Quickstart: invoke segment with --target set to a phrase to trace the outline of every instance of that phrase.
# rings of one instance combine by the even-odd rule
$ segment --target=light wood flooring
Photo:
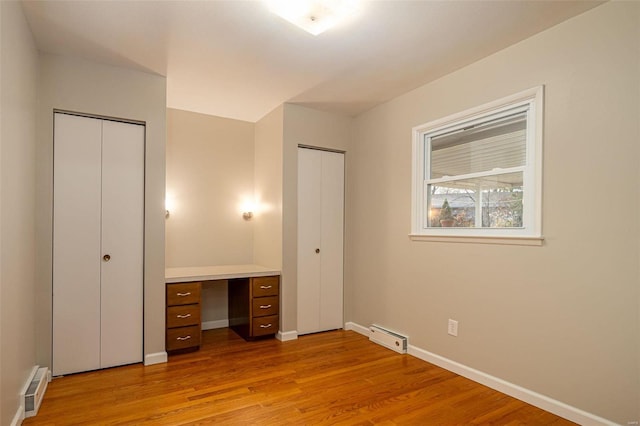
[[[57,378],[50,383],[38,415],[25,421],[24,425],[193,425],[217,424],[238,425],[308,425],[331,424],[360,425],[569,425],[573,423],[413,357],[399,354],[369,342],[367,338],[351,331],[336,331],[304,336],[295,341],[281,342],[274,339],[246,342],[228,329],[204,331],[202,350],[187,354],[171,356],[168,363],[145,367],[139,364]]]

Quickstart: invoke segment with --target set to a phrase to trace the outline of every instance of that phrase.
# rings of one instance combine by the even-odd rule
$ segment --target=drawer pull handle
[[[260,305],[260,309],[268,309],[272,307],[272,305],[270,304],[266,305]]]
[[[272,287],[271,285],[265,286],[266,285],[261,285],[260,288],[263,289],[271,289]]]
[[[272,326],[272,324],[270,323],[268,324],[262,324],[261,323],[260,328],[271,328]]]
[[[183,336],[185,337],[180,336],[176,338],[176,340],[183,341],[191,339],[191,336],[189,335],[187,336]]]
[[[183,297],[191,295],[191,292],[187,292],[185,293],[177,293],[177,296],[182,297]]]
[[[191,314],[180,314],[175,316],[177,316],[177,318],[181,318],[182,319],[191,317]]]

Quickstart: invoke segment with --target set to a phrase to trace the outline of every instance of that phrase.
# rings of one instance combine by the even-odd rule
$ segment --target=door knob
[[[111,258],[109,254],[105,254],[103,257],[103,260],[106,262],[108,262],[110,259]]]
[[[320,253],[320,249],[318,248],[316,248],[315,251],[315,253],[318,253],[316,254]]]

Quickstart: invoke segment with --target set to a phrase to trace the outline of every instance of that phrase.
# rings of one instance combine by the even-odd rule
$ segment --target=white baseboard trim
[[[227,319],[222,319],[224,320],[220,320],[208,321],[202,322],[201,326],[202,330],[207,330],[223,328],[229,327],[229,320]]]
[[[546,396],[475,369],[417,347],[413,345],[408,345],[407,353],[422,360],[433,364],[510,396],[584,426],[616,426],[616,423]],[[352,330],[364,335],[369,336],[369,329],[355,323],[349,322],[345,324],[345,329]]]
[[[286,341],[296,340],[298,338],[298,334],[297,331],[289,331],[287,332],[277,331],[275,338],[283,342]]]
[[[160,352],[156,353],[146,354],[144,358],[144,366],[148,366],[156,364],[165,363],[168,361],[168,357],[167,352]]]
[[[488,374],[416,347],[412,345],[408,345],[408,354],[443,368],[508,395],[528,403],[537,407],[584,426],[591,425],[617,425],[615,423],[559,401]]]
[[[16,413],[10,424],[10,426],[20,426],[25,419],[25,414],[24,407],[21,402]]]
[[[363,335],[367,337],[369,337],[370,333],[370,331],[368,327],[364,327],[356,323],[350,322],[346,322],[344,328],[346,330],[351,330]]]

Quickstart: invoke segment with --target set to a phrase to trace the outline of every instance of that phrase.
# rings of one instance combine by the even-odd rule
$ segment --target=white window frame
[[[542,147],[543,125],[543,86],[538,86],[492,102],[418,126],[413,128],[413,141],[412,220],[411,239],[418,241],[472,242],[503,244],[534,245],[542,245]],[[445,182],[452,178],[427,179],[430,165],[430,137],[460,129],[519,111],[527,111],[526,152],[526,162],[525,166],[500,171],[523,171],[523,228],[459,228],[455,227],[441,228],[428,226],[426,198],[427,185]],[[462,177],[474,177],[484,173],[473,173]]]

